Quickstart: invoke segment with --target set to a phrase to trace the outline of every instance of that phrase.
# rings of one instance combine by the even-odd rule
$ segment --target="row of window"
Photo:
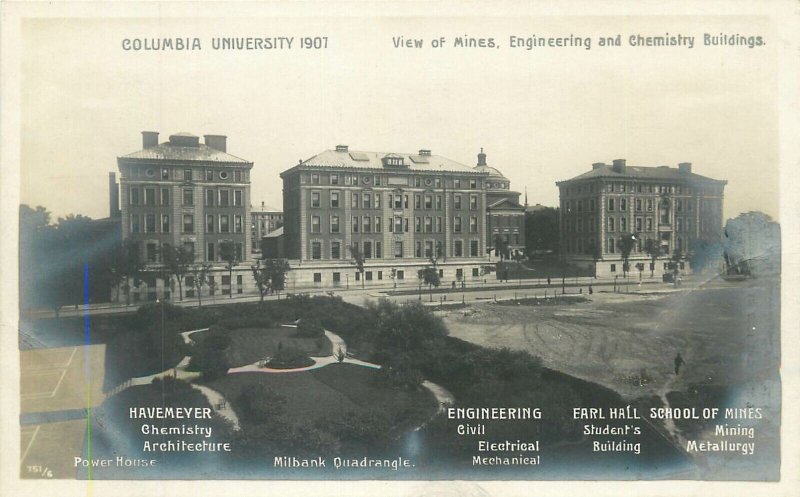
[[[207,181],[224,181],[231,180],[235,182],[240,183],[249,181],[249,172],[246,170],[238,170],[230,171],[226,169],[213,169],[195,170],[187,168],[182,170],[164,167],[158,169],[153,167],[134,167],[129,168],[129,178],[139,178],[152,179],[194,181],[203,178]]]
[[[383,270],[377,271],[364,271],[364,281],[383,281]],[[331,281],[334,286],[342,286],[342,281],[341,272],[331,272]],[[398,281],[405,281],[405,270],[397,270],[388,277]],[[321,272],[315,272],[313,275],[313,283],[318,284],[323,283],[323,276]],[[455,276],[456,280],[461,281],[464,273],[462,268],[457,268]],[[475,279],[481,274],[479,268],[472,268],[472,275]],[[355,282],[361,281],[361,272],[355,271]],[[440,269],[438,273],[440,278],[444,278],[444,270]],[[346,277],[349,278],[349,273],[346,273]],[[347,284],[346,278],[345,283]]]
[[[379,186],[387,184],[388,179],[378,175],[367,175],[345,174],[332,173],[327,176],[327,185],[338,185],[355,186],[362,185]],[[414,176],[408,178],[408,186],[423,187],[442,188],[442,177],[428,177]],[[466,179],[456,178],[446,182],[447,188],[459,189],[463,188],[478,189],[481,183],[476,179]],[[306,184],[310,182],[311,185],[322,185],[322,180],[326,176],[319,173],[301,174],[301,183]],[[509,187],[508,183],[494,183],[486,182],[486,188],[502,188],[506,189]],[[392,184],[397,184],[397,181],[392,181]]]
[[[382,216],[352,216],[351,228],[353,233],[382,233]],[[414,222],[414,233],[443,233],[443,217],[415,217]],[[392,223],[388,224],[388,232],[401,233],[409,231],[409,218],[395,216]],[[337,215],[329,215],[328,233],[341,233],[341,218]],[[311,215],[310,232],[316,234],[322,233],[321,216]],[[469,216],[469,233],[475,233],[479,232],[478,216]],[[454,216],[453,221],[453,233],[462,233],[463,229],[461,216]]]
[[[168,214],[154,214],[130,214],[130,229],[131,233],[171,233],[170,218],[172,217]],[[243,233],[243,217],[240,215],[224,215],[206,215],[206,233],[231,233],[231,227],[230,222],[232,216],[233,222],[233,233]],[[195,233],[195,220],[193,214],[183,214],[182,233],[190,234]]]
[[[584,199],[579,199],[575,200],[563,200],[562,206],[566,212],[583,212],[585,206],[590,213],[595,211],[595,199],[588,199],[584,204]],[[607,199],[607,211],[628,211],[630,205],[627,198],[617,197],[611,197]],[[641,197],[633,199],[633,206],[635,211],[640,212],[644,211],[653,212],[655,203],[653,198],[642,199]],[[688,212],[693,212],[694,201],[687,199],[675,199],[675,208],[677,212],[683,212],[685,207]],[[669,208],[669,202],[665,200],[662,204],[662,207]]]
[[[148,242],[145,246],[146,261],[150,263],[156,263],[163,262],[162,255],[165,249],[169,244],[164,244],[160,247],[156,242]],[[205,260],[211,262],[222,261],[221,257],[222,255],[219,249],[220,244],[216,245],[212,242],[208,242],[206,246]],[[189,240],[181,244],[188,252],[192,254],[191,259],[195,260],[195,244]],[[234,253],[240,261],[244,260],[243,247],[241,243],[234,243]]]
[[[582,218],[572,219],[567,218],[564,221],[565,232],[572,233],[576,232],[579,233],[584,232],[593,233],[595,230],[595,219],[592,217],[587,219]],[[623,216],[618,218],[614,217],[608,217],[606,221],[606,227],[607,231],[612,232],[616,231],[627,232],[632,228],[628,225],[628,219]],[[634,221],[633,231],[638,232],[647,232],[654,231],[654,217],[636,217]],[[692,232],[693,222],[693,218],[675,218],[675,232]],[[662,219],[661,225],[669,225],[668,219]]]
[[[351,209],[380,209],[382,196],[380,193],[352,193],[351,198]],[[414,209],[431,209],[442,210],[442,195],[428,195],[414,194]],[[388,203],[391,209],[409,209],[409,194],[388,194]],[[332,208],[342,208],[342,191],[334,190],[329,192],[329,200],[328,205]],[[322,191],[312,191],[310,197],[310,207],[315,208],[322,208]],[[478,210],[479,200],[478,195],[469,195],[469,210]],[[462,209],[462,194],[454,194],[454,209]]]
[[[588,254],[593,254],[595,247],[595,238],[577,238],[575,239],[566,239],[564,248],[567,253]],[[653,238],[649,237],[637,239],[632,249],[632,253],[637,253],[642,254],[646,252],[646,248]],[[606,253],[614,254],[621,251],[618,238],[609,237],[606,241]],[[675,249],[682,253],[686,248],[682,237],[675,238]],[[666,254],[669,244],[669,239],[661,241],[662,252]]]
[[[135,206],[139,205],[152,206],[158,205],[165,206],[171,205],[170,195],[171,189],[167,188],[162,188],[131,186],[129,192],[129,204]],[[227,189],[205,189],[205,206],[217,206],[226,207],[231,205],[231,190]],[[182,190],[182,205],[187,206],[191,206],[195,205],[194,193],[193,189],[188,188]],[[232,205],[236,207],[242,207],[244,204],[244,190],[232,190]]]
[[[344,253],[342,241],[333,240],[328,242],[329,258],[334,260],[350,258],[355,253],[360,253],[365,259],[384,258],[382,241],[365,240],[358,242],[354,242],[348,253]],[[443,243],[431,240],[415,241],[415,248],[414,257],[440,257],[444,255]],[[323,253],[324,241],[314,240],[311,243],[311,260],[323,260]],[[454,240],[452,257],[465,257],[464,240]],[[470,257],[479,257],[479,240],[469,240],[468,248]],[[404,258],[404,243],[397,240],[394,244],[393,258]]]
[[[587,185],[582,185],[565,187],[565,193],[569,195],[576,194],[600,192],[615,193],[647,193],[670,194],[691,194],[691,187],[687,186],[679,185],[647,184],[620,182],[622,183],[610,183],[596,186],[593,182]]]

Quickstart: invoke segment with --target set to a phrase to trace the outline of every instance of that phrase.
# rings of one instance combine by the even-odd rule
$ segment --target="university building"
[[[525,253],[525,207],[519,204],[519,192],[511,190],[510,181],[497,169],[488,165],[486,161],[486,155],[481,147],[475,171],[484,172],[489,175],[484,182],[487,198],[486,218],[487,216],[486,243],[491,255],[504,259]]]
[[[251,251],[254,258],[259,258],[262,256],[261,251],[261,244],[263,239],[283,226],[283,212],[279,209],[267,205],[262,201],[260,207],[255,208],[251,205]]]
[[[290,285],[304,286],[343,287],[363,283],[354,263],[357,253],[365,260],[364,283],[371,284],[411,281],[417,283],[417,272],[435,260],[444,286],[481,279],[489,258],[489,202],[500,192],[513,198],[507,179],[487,169],[484,154],[476,167],[467,166],[424,149],[414,153],[352,151],[344,144],[322,152],[283,172],[284,221],[282,247],[292,267],[289,277]],[[509,235],[510,244],[517,242],[510,224],[507,234],[498,225],[498,232]],[[524,243],[524,236],[520,236],[519,243]]]
[[[149,274],[140,288],[132,289],[133,300],[153,300],[178,289],[165,288],[163,278],[156,277],[163,261],[162,254],[166,246],[182,246],[193,253],[195,261],[205,261],[213,265],[214,292],[222,294],[239,293],[253,286],[247,265],[237,268],[232,281],[221,259],[220,244],[231,242],[239,261],[251,260],[251,233],[246,224],[250,218],[250,171],[254,163],[227,153],[227,137],[219,135],[205,135],[203,144],[197,136],[186,133],[172,134],[167,141],[159,143],[158,132],[143,131],[142,136],[142,149],[118,158],[122,233],[123,239],[136,241],[141,258],[146,262]],[[193,296],[191,281],[184,281],[185,296]]]
[[[692,163],[680,163],[676,168],[667,166],[649,167],[627,166],[625,159],[617,159],[612,164],[594,163],[590,171],[571,179],[557,182],[560,195],[560,243],[562,254],[567,262],[593,269],[597,276],[623,275],[623,267],[620,239],[633,237],[634,243],[629,260],[631,273],[644,272],[649,276],[651,268],[659,274],[669,270],[669,263],[677,253],[684,260],[688,252],[698,241],[719,242],[721,238],[724,188],[728,181],[712,179],[692,172]],[[647,250],[648,245],[658,249],[657,263],[653,264]],[[688,263],[683,260],[678,262],[680,270],[689,271]]]

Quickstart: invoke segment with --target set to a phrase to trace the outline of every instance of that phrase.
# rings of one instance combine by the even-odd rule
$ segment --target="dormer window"
[[[398,155],[391,154],[386,156],[382,159],[384,167],[403,167],[405,166],[403,157]]]

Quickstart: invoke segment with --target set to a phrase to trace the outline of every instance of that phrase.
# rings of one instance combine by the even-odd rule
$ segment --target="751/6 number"
[[[328,37],[300,37],[300,48],[307,49],[326,49],[328,46]]]

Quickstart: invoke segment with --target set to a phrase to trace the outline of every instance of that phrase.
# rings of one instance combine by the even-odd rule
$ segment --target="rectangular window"
[[[436,188],[440,188],[441,186],[441,178],[438,178],[438,177],[434,179],[434,187]]]
[[[415,209],[421,209],[421,195],[419,194],[415,194]]]
[[[146,214],[145,217],[145,232],[152,233],[152,232],[156,232],[156,229],[155,214]]]
[[[682,199],[677,199],[676,202],[676,211],[678,212],[682,212],[683,210],[683,203]]]
[[[333,185],[338,185],[339,183],[339,178],[338,174],[331,174],[330,177],[330,184]]]
[[[653,200],[651,199],[647,199],[646,202],[646,208],[648,212],[654,211],[653,210]]]
[[[340,225],[339,216],[333,215],[330,219],[330,232],[333,233],[340,233]]]
[[[316,191],[312,191],[311,194],[311,207],[314,208],[318,208],[321,206],[320,203],[320,199],[321,195],[320,192]]]
[[[419,177],[414,177],[414,186],[416,187],[420,187],[421,185],[421,178]]]
[[[609,198],[608,201],[608,210],[610,211],[614,211],[615,209],[615,199],[613,198]]]
[[[403,232],[403,218],[398,216],[397,215],[394,219],[394,233],[398,233],[398,234]]]
[[[479,245],[477,240],[471,240],[470,243],[470,256],[473,257],[477,257],[478,255],[478,249]]]
[[[456,233],[460,233],[462,232],[462,228],[461,217],[454,217],[454,227],[453,232]]]
[[[382,229],[381,217],[380,216],[376,216],[375,219],[375,233],[381,233]]]
[[[229,228],[229,216],[227,215],[220,215],[219,219],[219,223],[220,233],[227,233],[230,231]]]
[[[642,200],[637,198],[636,200],[635,198],[635,210],[638,212],[642,211]]]
[[[147,243],[146,247],[147,257],[147,262],[157,262],[157,258],[158,248],[155,243]]]
[[[616,272],[616,264],[610,264],[610,272]]]
[[[408,232],[409,230],[409,218],[404,218],[403,227],[404,228],[404,232]]]
[[[166,206],[170,205],[170,190],[166,188],[162,188],[161,191],[161,205]]]
[[[238,170],[235,170],[234,173],[234,181],[241,184],[243,176],[242,171]]]
[[[352,219],[352,232],[354,233],[358,233],[359,231],[359,220],[358,216],[353,216]]]
[[[432,258],[433,256],[433,242],[429,240],[425,242],[425,257],[428,258]]]
[[[436,230],[437,233],[441,233],[442,231],[442,217],[437,217],[435,222]]]
[[[462,257],[463,255],[463,241],[459,240],[455,240],[454,245],[454,256],[457,257]]]
[[[351,199],[351,208],[356,209],[359,207],[359,200],[360,195],[356,193],[353,193]]]
[[[403,194],[403,204],[405,209],[408,209],[409,207],[409,195],[405,194],[404,196]]]
[[[363,257],[366,259],[372,258],[372,242],[370,241],[364,241],[363,244]]]
[[[145,188],[145,205],[155,205],[155,189],[153,188]]]
[[[471,216],[470,219],[470,232],[473,233],[477,233],[478,231],[478,220],[477,216]]]
[[[611,253],[615,253],[615,239],[613,238],[609,238],[608,241],[608,252]]]
[[[229,195],[229,191],[226,189],[223,189],[219,190],[219,206],[223,206],[225,207],[229,206],[230,202]]]
[[[311,176],[311,184],[315,185],[319,185],[320,183],[320,177],[318,173],[312,173]]]
[[[194,233],[194,216],[190,214],[183,214],[183,233]]]
[[[443,247],[442,242],[437,242],[436,245],[436,257],[438,258],[443,256]]]
[[[339,208],[340,204],[340,192],[338,191],[332,191],[330,194],[330,207],[333,208]]]
[[[425,195],[425,209],[432,209],[433,207],[433,200],[431,195]]]
[[[341,242],[336,241],[332,241],[331,244],[331,258],[334,259],[340,259],[341,257]]]
[[[183,205],[188,206],[192,206],[194,205],[193,194],[193,190],[191,189],[184,189],[183,192]]]
[[[371,207],[371,194],[365,192],[362,196],[362,208],[366,209],[370,209]]]
[[[206,170],[205,173],[205,177],[206,181],[213,181],[213,171],[211,170]]]
[[[615,231],[615,220],[613,217],[609,217],[608,219],[607,226],[608,231],[612,232]]]
[[[454,188],[456,189],[460,189],[461,187],[461,180],[459,179],[454,179]]]
[[[415,244],[415,257],[422,257],[422,242],[420,241],[416,241]]]
[[[397,241],[394,246],[394,257],[397,258],[402,258],[403,256],[403,242]],[[401,274],[402,271],[398,271],[397,275],[398,279],[402,279]]]
[[[138,214],[132,214],[131,217],[131,232],[134,233],[139,233],[140,231],[140,218]]]
[[[415,220],[415,233],[420,233],[422,229],[422,221],[421,217],[416,217]]]
[[[378,258],[383,258],[382,247],[382,242],[380,241],[376,241],[375,244],[375,257]],[[379,275],[378,279],[382,279]],[[379,274],[380,276],[380,271]]]
[[[243,206],[243,191],[241,190],[234,190],[234,206],[240,207]]]
[[[648,217],[646,220],[646,231],[652,231],[653,227],[653,219]]]
[[[320,216],[311,216],[311,232],[314,233],[320,233]]]
[[[625,198],[621,198],[619,203],[620,211],[627,211],[627,201]]]
[[[206,257],[207,261],[211,261],[213,262],[215,260],[214,243],[209,243],[207,244],[207,248]]]
[[[470,189],[477,189],[477,180],[475,179],[470,179]]]
[[[641,217],[637,217],[635,220],[635,230],[638,232],[642,231],[642,219]]]
[[[626,217],[621,217],[620,220],[620,231],[624,232],[627,231],[627,221]]]
[[[365,273],[365,277],[366,281],[370,281],[373,279],[373,275],[372,271],[366,271]]]
[[[170,231],[170,219],[169,215],[165,214],[163,216],[162,214],[161,225],[161,229],[162,233],[169,233]]]
[[[169,174],[169,169],[167,168],[162,168],[161,176],[162,180],[168,180],[170,175]]]
[[[317,241],[315,241],[311,243],[312,253],[312,259],[316,260],[320,260],[321,258],[322,250],[322,246],[321,242]]]
[[[362,221],[363,225],[363,229],[362,232],[365,233],[369,233],[372,231],[371,228],[371,217],[369,216],[363,216]]]
[[[205,205],[208,206],[214,206],[214,202],[215,196],[214,190],[210,189],[206,189],[206,196]]]
[[[442,196],[440,195],[436,195],[436,208],[437,210],[441,210],[442,208]]]
[[[454,208],[457,209],[461,209],[461,196],[460,194],[456,194],[454,197]]]
[[[207,215],[206,224],[206,229],[207,233],[213,233],[214,231],[214,222],[215,216],[213,215]]]
[[[426,233],[432,233],[433,231],[433,227],[432,218],[430,217],[425,217],[424,222],[424,228]]]
[[[140,203],[140,192],[139,188],[135,187],[130,187],[130,205],[139,205]]]
[[[192,171],[191,169],[185,169],[184,172],[184,180],[187,181],[192,181],[193,178]]]
[[[470,210],[477,210],[478,208],[478,196],[476,195],[470,195]]]
[[[382,195],[380,193],[376,193],[374,197],[374,207],[377,209],[381,208],[381,197]],[[376,181],[376,185],[378,184]],[[377,176],[376,179],[378,178]]]
[[[242,233],[243,231],[242,215],[234,215],[234,232],[238,233]]]

